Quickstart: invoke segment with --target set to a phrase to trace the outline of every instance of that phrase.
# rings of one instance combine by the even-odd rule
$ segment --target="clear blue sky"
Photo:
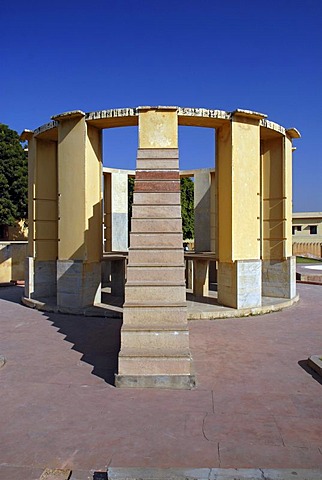
[[[268,114],[268,118],[288,128],[294,126],[300,130],[303,138],[295,141],[293,211],[322,211],[322,0],[221,0],[89,0],[22,1],[2,2],[0,12],[1,62],[0,89],[0,121],[20,132],[25,128],[33,129],[49,121],[52,115],[74,109],[89,111],[145,105],[173,105],[231,110],[242,108],[254,110]],[[196,168],[212,165],[214,146],[213,131],[208,129],[180,127],[180,160],[182,168]],[[134,168],[137,142],[136,128],[130,128],[104,131],[105,163],[115,167]]]

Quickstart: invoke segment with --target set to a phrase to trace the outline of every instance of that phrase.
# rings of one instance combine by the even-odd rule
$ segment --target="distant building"
[[[312,255],[322,257],[322,212],[300,212],[298,213],[293,213],[292,220],[292,232],[293,254],[298,255],[302,254],[307,255]]]

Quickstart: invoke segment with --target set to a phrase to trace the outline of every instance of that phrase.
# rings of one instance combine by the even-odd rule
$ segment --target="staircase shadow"
[[[118,372],[118,358],[121,342],[121,333],[122,319],[118,318],[96,317],[89,317],[77,315],[57,314],[46,313],[45,315],[54,327],[58,328],[58,332],[65,335],[65,340],[73,345],[72,349],[82,354],[81,361],[93,366],[92,374],[101,378],[107,383],[113,386],[115,385],[115,376]]]

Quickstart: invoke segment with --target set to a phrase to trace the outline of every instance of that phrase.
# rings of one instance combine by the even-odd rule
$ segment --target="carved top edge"
[[[54,128],[58,127],[58,121],[51,121],[41,126],[34,130],[34,135],[36,136],[40,134],[46,132],[44,131],[50,130]]]
[[[60,114],[55,115],[51,117],[52,120],[56,120],[60,121],[63,120],[67,120],[71,118],[80,117],[81,117],[85,116],[85,112],[84,112],[80,110],[74,110],[72,111],[64,112]]]
[[[140,107],[136,108],[129,108],[115,109],[103,110],[91,112],[85,114],[85,119],[88,120],[96,120],[110,118],[125,117],[138,116],[139,112],[138,111]]]
[[[299,131],[295,128],[290,128],[286,130],[286,132],[289,136],[291,138],[301,138],[301,135]]]
[[[77,116],[85,116],[86,121],[100,120],[114,118],[134,117],[138,116],[140,111],[150,109],[173,110],[177,111],[178,116],[187,117],[198,117],[212,119],[231,120],[233,116],[251,116],[258,119],[261,127],[273,130],[283,135],[287,134],[292,138],[299,138],[300,136],[299,132],[294,128],[286,130],[284,127],[267,119],[265,114],[253,111],[241,109],[236,109],[235,111],[231,112],[220,110],[202,108],[180,107],[176,107],[172,106],[168,107],[162,106],[155,107],[143,106],[138,107],[102,110],[85,113],[80,110],[76,110],[52,116],[52,121],[41,126],[34,130],[34,135],[38,135],[46,131],[58,126],[59,121]]]
[[[251,117],[255,119],[263,119],[267,118],[267,115],[259,112],[249,110],[241,109],[236,109],[233,113],[234,116],[246,116]]]
[[[284,127],[274,122],[270,121],[266,119],[261,119],[260,122],[260,126],[266,128],[276,131],[284,135],[285,135],[286,131]]]

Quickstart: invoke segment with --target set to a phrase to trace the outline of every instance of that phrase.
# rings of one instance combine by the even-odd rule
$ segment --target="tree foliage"
[[[194,184],[191,178],[187,177],[181,178],[181,203],[182,219],[183,239],[192,239],[194,236]],[[128,201],[129,223],[129,232],[130,230],[130,221],[132,214],[133,195],[134,187],[134,178],[129,176],[128,187]]]
[[[27,156],[19,140],[18,133],[10,128],[6,125],[0,123],[0,225],[4,225],[8,226],[13,225],[15,221],[27,218],[28,177],[28,169]]]
[[[181,184],[181,203],[182,221],[183,239],[194,239],[194,183],[190,177],[183,177],[180,182]]]

